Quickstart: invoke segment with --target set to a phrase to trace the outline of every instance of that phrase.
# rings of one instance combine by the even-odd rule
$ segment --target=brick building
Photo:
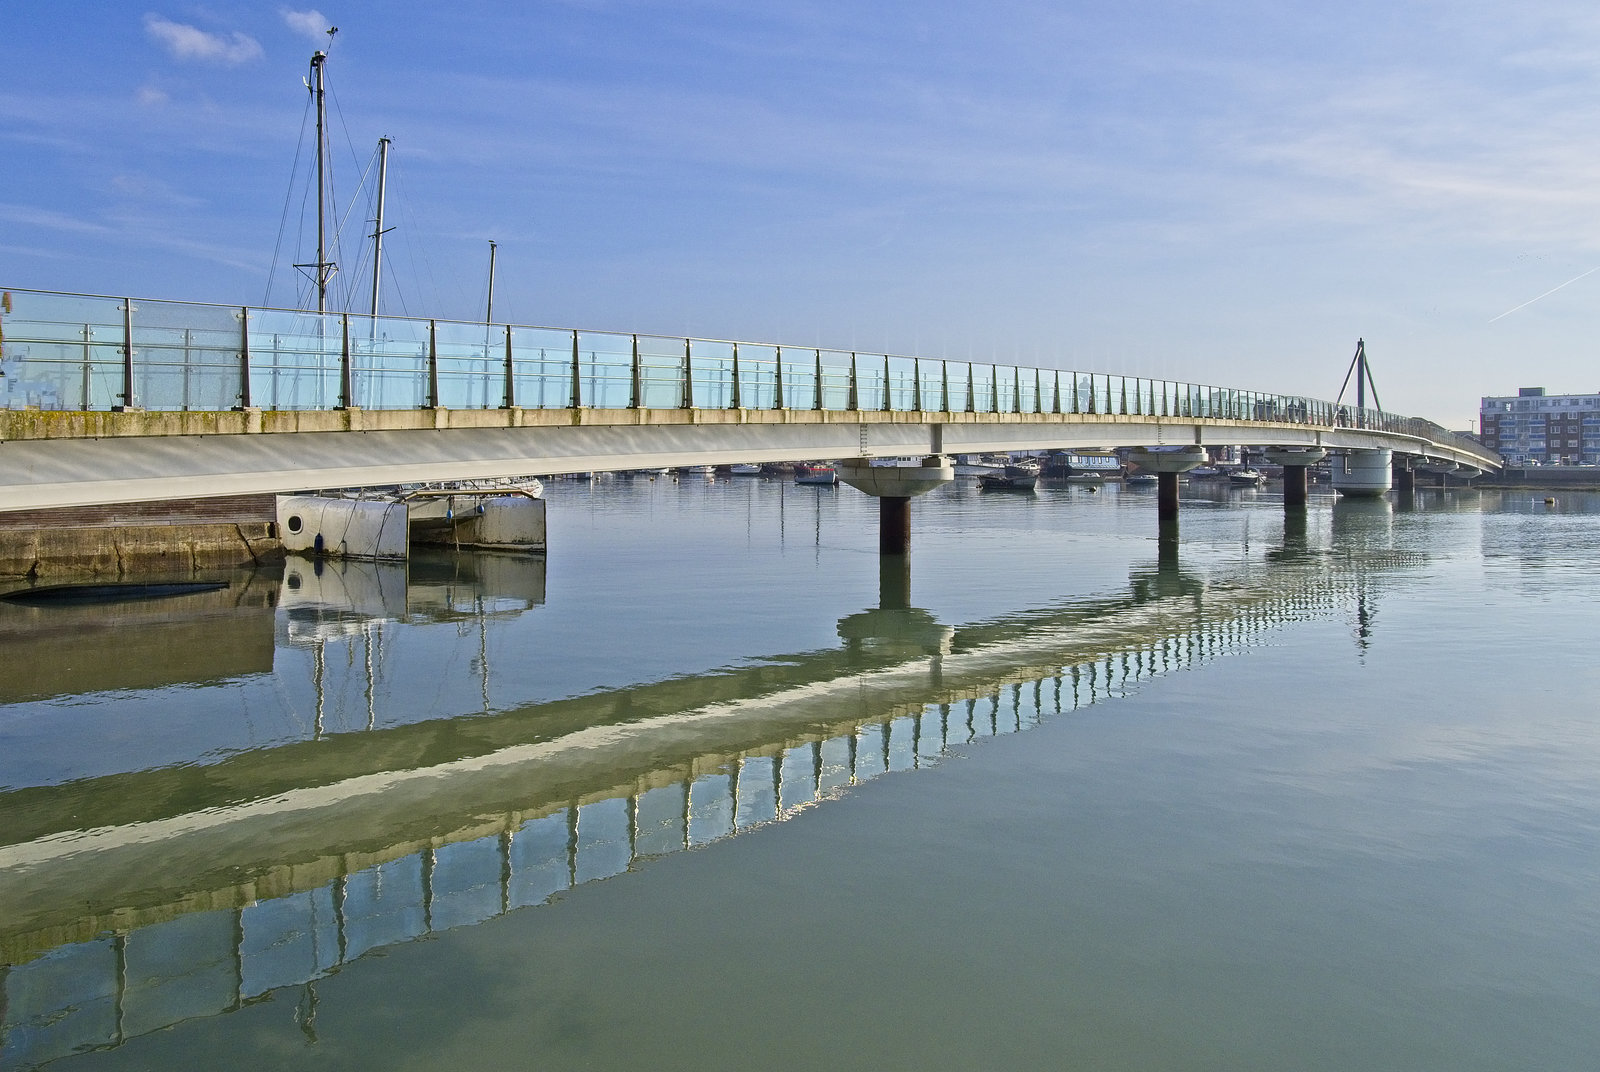
[[[1567,465],[1600,463],[1600,393],[1551,395],[1542,387],[1520,388],[1516,396],[1482,397],[1480,407],[1480,437],[1486,446],[1499,452],[1510,465]]]

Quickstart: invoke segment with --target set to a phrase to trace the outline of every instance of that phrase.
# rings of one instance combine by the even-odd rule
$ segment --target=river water
[[[548,556],[421,556],[404,568],[305,562],[227,577],[227,590],[112,606],[0,608],[0,1069],[340,1068],[1578,1069],[1600,1054],[1600,663],[1600,495],[1428,490],[1369,503],[1315,494],[1304,514],[1287,516],[1274,490],[1186,489],[1179,542],[1158,540],[1153,490],[1042,486],[1037,494],[981,493],[964,481],[916,501],[910,563],[878,561],[875,503],[858,493],[769,480],[670,478],[551,483]]]

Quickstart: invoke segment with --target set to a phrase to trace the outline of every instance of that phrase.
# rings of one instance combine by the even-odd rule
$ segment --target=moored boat
[[[1231,484],[1239,486],[1259,486],[1265,483],[1266,479],[1259,471],[1249,467],[1245,467],[1232,470],[1227,474],[1228,479]]]
[[[796,464],[795,469],[795,483],[805,485],[834,485],[838,483],[837,471],[830,465],[806,464]]]
[[[1040,476],[1040,468],[1034,463],[1012,463],[1004,466],[1000,470],[979,475],[978,482],[981,490],[1002,490],[1033,491]]]

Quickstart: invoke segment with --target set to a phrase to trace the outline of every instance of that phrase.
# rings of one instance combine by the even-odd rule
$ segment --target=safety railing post
[[[574,410],[581,408],[582,397],[581,392],[580,357],[579,344],[579,333],[575,328],[572,332],[572,348],[570,366],[570,408]]]
[[[124,298],[122,306],[123,320],[123,368],[122,373],[123,385],[121,395],[124,404],[112,408],[120,410],[136,410],[134,386],[135,374],[134,370],[133,319],[134,307],[130,298]],[[89,408],[89,395],[86,389],[83,408]]]
[[[353,382],[349,314],[345,312],[341,317],[341,356],[339,396],[339,410],[353,407]]]
[[[515,409],[516,403],[514,353],[513,342],[513,329],[508,323],[504,328],[504,376],[502,409]]]
[[[683,378],[682,409],[694,409],[694,398],[692,376],[691,347],[690,340],[686,337],[685,341],[682,374]]]
[[[251,379],[249,336],[249,307],[241,307],[239,318],[241,326],[240,349],[240,379],[238,395],[240,409],[247,409],[251,407],[250,377]]]

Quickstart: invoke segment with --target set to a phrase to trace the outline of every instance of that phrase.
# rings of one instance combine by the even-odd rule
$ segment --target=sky
[[[326,49],[339,308],[369,308],[376,140],[391,137],[382,310],[395,315],[481,320],[495,241],[494,319],[517,323],[770,342],[1146,376],[1333,399],[1361,337],[1384,409],[1467,430],[1485,394],[1600,391],[1595,355],[1600,269],[1600,7],[1587,0],[1349,0],[876,1],[564,0],[280,4],[64,0],[49,5],[0,4],[0,286],[244,305],[315,305],[294,264],[315,260],[308,69],[313,50]]]

